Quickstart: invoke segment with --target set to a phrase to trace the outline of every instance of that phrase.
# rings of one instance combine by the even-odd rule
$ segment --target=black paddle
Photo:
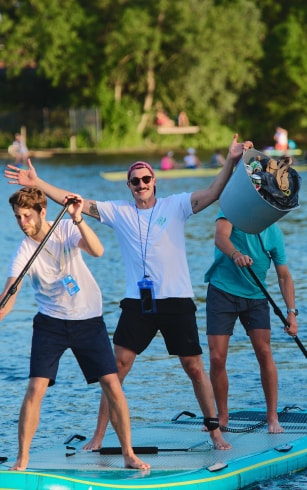
[[[64,207],[54,222],[42,241],[39,245],[30,259],[16,280],[11,286],[5,296],[0,303],[0,308],[4,307],[11,296],[16,293],[17,287],[21,281],[40,252],[44,246],[57,225],[66,211],[69,205],[77,201],[73,198],[68,200]]]
[[[254,272],[251,267],[247,267],[247,269],[259,287],[265,295],[268,300],[272,306],[274,310],[274,312],[282,321],[286,328],[288,328],[289,324],[287,320],[280,309],[273,300],[257,276]],[[294,336],[293,338],[307,359],[307,351],[297,336]]]
[[[160,452],[192,452],[193,450],[197,451],[197,448],[204,445],[205,441],[195,445],[191,447],[185,448],[159,448],[156,446],[141,446],[133,447],[134,454],[157,454]],[[93,450],[93,452],[97,452],[103,455],[118,455],[122,454],[122,447],[103,447],[97,450]]]

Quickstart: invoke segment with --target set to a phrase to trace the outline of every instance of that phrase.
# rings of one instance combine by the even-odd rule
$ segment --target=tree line
[[[83,108],[99,107],[104,135],[102,145],[136,144],[147,139],[157,144],[160,137],[156,134],[155,119],[158,108],[164,110],[173,121],[182,110],[188,114],[190,124],[199,126],[201,131],[193,140],[206,147],[227,144],[233,131],[237,130],[243,138],[251,138],[261,144],[271,144],[276,125],[288,128],[290,138],[303,145],[306,140],[307,114],[307,35],[306,30],[307,8],[304,0],[264,0],[260,2],[249,0],[119,0],[0,0],[0,114],[18,110],[30,113],[32,109]]]

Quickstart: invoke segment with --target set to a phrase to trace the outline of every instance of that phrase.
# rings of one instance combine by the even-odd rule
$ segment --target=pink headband
[[[130,166],[128,170],[127,175],[128,181],[130,178],[130,176],[133,170],[136,169],[143,168],[147,168],[150,172],[152,176],[155,176],[154,171],[150,164],[146,162],[141,161],[137,161]]]

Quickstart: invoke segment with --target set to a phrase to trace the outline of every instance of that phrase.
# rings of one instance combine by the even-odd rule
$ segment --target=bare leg
[[[110,418],[112,425],[115,430],[121,445],[126,468],[143,469],[149,469],[150,465],[144,462],[136,456],[133,450],[131,440],[131,436],[130,419],[128,405],[117,374],[110,374],[100,378],[100,382],[108,402]]]
[[[261,380],[267,407],[267,411],[268,433],[279,433],[283,432],[283,428],[279,424],[277,412],[278,388],[278,378],[276,366],[272,354],[270,343],[270,330],[256,329],[258,330],[251,330],[249,334],[260,368]]]
[[[31,378],[29,381],[28,387],[21,407],[19,419],[18,431],[19,449],[17,459],[15,463],[11,468],[11,470],[25,470],[28,464],[31,443],[38,426],[40,415],[40,409],[42,400],[48,387],[49,379],[43,378]]]
[[[229,341],[229,335],[208,335],[208,341],[210,353],[210,377],[213,389],[219,417],[220,426],[228,426],[228,378],[226,368],[226,363]]]
[[[215,418],[216,414],[213,390],[209,377],[205,372],[201,356],[190,356],[180,357],[181,364],[192,382],[194,392],[204,416]],[[209,432],[215,449],[230,449],[232,446],[223,439],[220,429],[216,429]]]
[[[100,449],[102,442],[109,420],[109,410],[108,401],[106,395],[102,392],[100,403],[96,428],[93,436],[89,442],[84,445],[83,449],[87,450]],[[118,369],[118,377],[121,384],[122,384],[126,375],[127,375],[131,368],[135,359],[136,355],[135,353],[129,350],[119,346],[115,345],[114,347],[114,351]]]

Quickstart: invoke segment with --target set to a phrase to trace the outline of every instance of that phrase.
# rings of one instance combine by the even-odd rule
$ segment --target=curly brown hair
[[[26,187],[28,188],[23,188],[19,190],[9,197],[9,202],[14,211],[14,206],[21,207],[19,208],[33,209],[40,213],[43,208],[47,208],[47,199],[45,193],[37,187]]]

